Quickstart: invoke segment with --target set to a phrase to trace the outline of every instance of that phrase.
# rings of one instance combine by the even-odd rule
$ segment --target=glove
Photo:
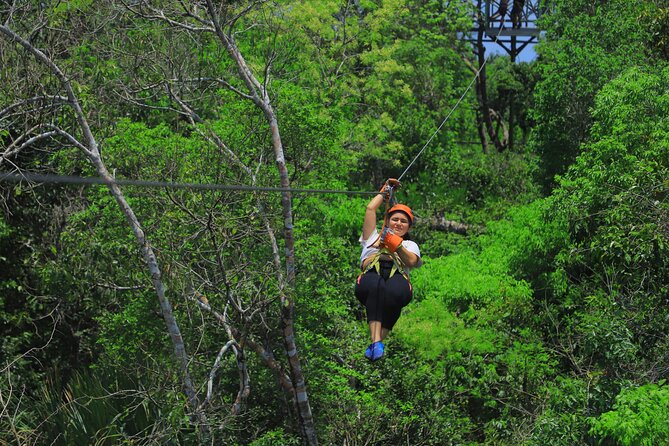
[[[403,238],[397,235],[389,228],[385,228],[381,234],[380,239],[380,245],[384,248],[393,253],[397,251],[397,250],[402,244]]]
[[[401,184],[398,180],[391,178],[389,178],[389,179],[385,181],[379,192],[383,195],[386,200],[388,200],[393,189],[398,189],[401,185]]]

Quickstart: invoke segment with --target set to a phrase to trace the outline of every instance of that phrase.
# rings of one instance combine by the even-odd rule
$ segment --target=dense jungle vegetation
[[[0,6],[0,172],[104,178],[108,185],[0,181],[0,445],[553,445],[669,445],[669,63],[669,6],[664,0],[554,0],[539,22],[543,32],[532,62],[513,62],[505,55],[490,55],[484,67],[487,82],[466,90],[480,67],[471,40],[476,3],[468,0],[228,0],[224,1],[6,0]],[[400,176],[452,109],[452,115],[404,176],[397,198],[413,207],[419,218],[411,236],[420,246],[425,265],[411,273],[415,296],[387,341],[387,357],[371,364],[362,356],[369,339],[363,309],[352,294],[360,253],[358,238],[369,195],[234,190],[181,189],[114,184],[111,179],[373,192],[388,178]]]

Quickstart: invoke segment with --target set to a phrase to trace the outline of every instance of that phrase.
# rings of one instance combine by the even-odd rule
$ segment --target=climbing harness
[[[396,252],[391,252],[384,248],[381,248],[372,258],[372,259],[363,270],[359,276],[357,282],[359,283],[361,277],[368,272],[373,269],[381,276],[381,261],[384,255],[392,258],[393,265],[388,278],[390,278],[397,272],[401,273],[409,282],[409,276],[406,270],[406,266],[402,260]]]

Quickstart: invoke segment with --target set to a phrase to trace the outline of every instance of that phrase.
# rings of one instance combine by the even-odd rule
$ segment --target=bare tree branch
[[[88,155],[92,155],[88,148],[67,132],[57,127],[50,124],[40,124],[30,129],[24,134],[20,136],[10,144],[7,147],[5,151],[0,158],[0,166],[5,159],[6,159],[17,154],[26,148],[42,140],[51,138],[54,136],[59,135],[64,137],[74,146],[78,148]],[[52,130],[29,138],[28,135],[43,128],[50,129]]]
[[[6,38],[21,45],[39,61],[48,67],[53,74],[58,78],[67,94],[68,101],[74,110],[78,122],[84,134],[86,141],[93,146],[88,147],[89,151],[94,154],[98,153],[97,144],[77,98],[72,88],[70,81],[56,64],[47,56],[29,42],[14,32],[4,24],[0,28],[0,34],[4,34]]]
[[[10,144],[0,158],[0,167],[4,160],[13,156],[17,154],[27,147],[28,147],[37,142],[44,139],[47,139],[58,134],[55,130],[37,135],[28,139],[20,145],[16,146],[17,143],[21,143],[24,135]]]
[[[101,288],[110,289],[116,291],[131,291],[145,289],[146,287],[145,285],[123,286],[118,285],[114,284],[102,283],[97,283],[94,285]]]
[[[138,101],[131,96],[117,92],[115,93],[120,96],[123,100],[129,103],[148,110],[170,111],[184,116],[188,115],[177,109],[171,107],[150,105],[142,102]]]
[[[255,1],[252,1],[244,8],[228,21],[229,34],[233,36],[233,31],[235,26],[238,21],[252,10],[257,7],[257,6],[267,2],[267,0],[259,0]],[[208,5],[210,0],[207,0]]]
[[[274,372],[278,379],[283,389],[288,392],[293,392],[293,385],[289,376],[286,374],[281,365],[274,357],[271,352],[266,349],[260,344],[248,337],[244,337],[241,346],[248,346],[261,358],[268,368]],[[241,335],[238,331],[229,325],[224,315],[212,309],[209,303],[193,297],[193,301],[202,309],[211,313],[223,326],[227,327],[235,337]]]
[[[196,20],[206,26],[198,27],[189,25],[180,21],[176,21],[165,15],[164,11],[153,7],[149,2],[141,2],[141,5],[146,7],[150,12],[149,14],[145,13],[126,2],[122,1],[121,3],[132,13],[138,16],[149,20],[156,19],[164,21],[172,26],[190,31],[197,32],[203,31],[212,32],[213,30],[210,23],[206,21],[198,19]],[[187,15],[190,17],[195,18],[190,14]]]
[[[456,233],[462,235],[467,235],[469,229],[470,229],[468,225],[454,221],[448,220],[442,215],[438,215],[430,219],[429,224],[430,228],[436,230]]]
[[[210,22],[205,19],[198,14],[197,7],[197,3],[193,2],[193,9],[190,8],[183,0],[179,0],[179,3],[186,15],[191,18],[204,25],[210,25]]]
[[[239,96],[244,99],[251,100],[253,100],[253,96],[250,95],[243,92],[232,85],[228,82],[223,79],[216,78],[214,79],[210,79],[220,84],[229,90],[233,92]]]
[[[233,36],[223,32],[222,28],[217,16],[216,9],[211,0],[206,0],[210,17],[214,26],[215,32],[218,37],[232,58],[236,63],[241,77],[251,94],[251,100],[262,109],[264,104],[258,93],[262,90],[262,86],[257,80],[247,65],[245,60],[234,42]],[[233,24],[243,15],[239,14],[230,22],[230,30]],[[244,10],[245,14],[254,3],[252,3]]]
[[[242,162],[237,156],[220,138],[213,130],[205,134],[200,127],[195,125],[196,122],[203,122],[199,115],[175,95],[171,96],[182,108],[184,115],[188,116],[192,126],[204,139],[225,152],[228,157],[239,167],[243,169],[249,176],[251,180],[251,184],[254,185],[256,177],[251,169]]]
[[[209,374],[206,397],[202,404],[205,405],[209,404],[213,396],[213,382],[217,372],[221,365],[221,361],[224,354],[230,349],[235,356],[240,376],[240,387],[237,395],[231,409],[232,415],[239,415],[243,402],[250,393],[250,380],[243,353],[236,341],[232,338],[222,347]]]
[[[48,345],[49,346],[58,328],[57,327],[58,317],[54,316],[57,312],[58,308],[57,304],[49,313],[41,317],[40,319],[47,318],[51,318],[53,321],[52,329],[48,339],[45,344],[40,347],[33,347],[24,353],[20,355],[0,369],[0,373],[4,373],[8,371],[15,363],[25,357],[30,356],[33,352],[45,349]]]
[[[61,96],[36,96],[10,105],[1,110],[0,111],[0,119],[6,118],[8,116],[12,116],[11,112],[28,104],[37,103],[45,103],[41,107],[33,108],[18,114],[34,113],[36,111],[46,109],[58,103],[69,104],[68,98]]]

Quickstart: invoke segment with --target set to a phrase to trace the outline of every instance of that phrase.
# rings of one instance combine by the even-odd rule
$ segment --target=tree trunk
[[[451,232],[466,236],[470,227],[468,225],[451,220],[447,220],[444,215],[437,215],[429,220],[429,225],[430,229],[435,230],[447,232]]]
[[[286,281],[288,286],[281,291],[281,322],[284,345],[289,364],[294,396],[297,403],[299,426],[308,445],[318,445],[313,416],[310,406],[307,389],[295,340],[294,321],[295,303],[292,295],[295,285],[295,263],[292,206],[291,192],[282,192],[282,211],[284,222],[283,231],[285,247]],[[277,118],[270,101],[266,88],[257,80],[239,51],[232,37],[225,34],[216,19],[215,9],[212,3],[208,0],[209,9],[217,35],[224,45],[232,59],[236,62],[240,76],[249,90],[253,102],[262,110],[270,128],[272,144],[275,156],[275,160],[282,188],[290,188],[290,180],[284,154]],[[269,76],[269,68],[265,75]]]
[[[488,141],[492,142],[498,151],[503,151],[504,147],[495,129],[487,95],[487,78],[485,48],[483,40],[485,31],[485,22],[483,17],[481,17],[481,0],[477,0],[477,12],[478,26],[476,48],[475,52],[477,56],[478,68],[477,72],[476,93],[482,120],[488,136],[486,141],[480,133],[482,146],[486,152]]]

